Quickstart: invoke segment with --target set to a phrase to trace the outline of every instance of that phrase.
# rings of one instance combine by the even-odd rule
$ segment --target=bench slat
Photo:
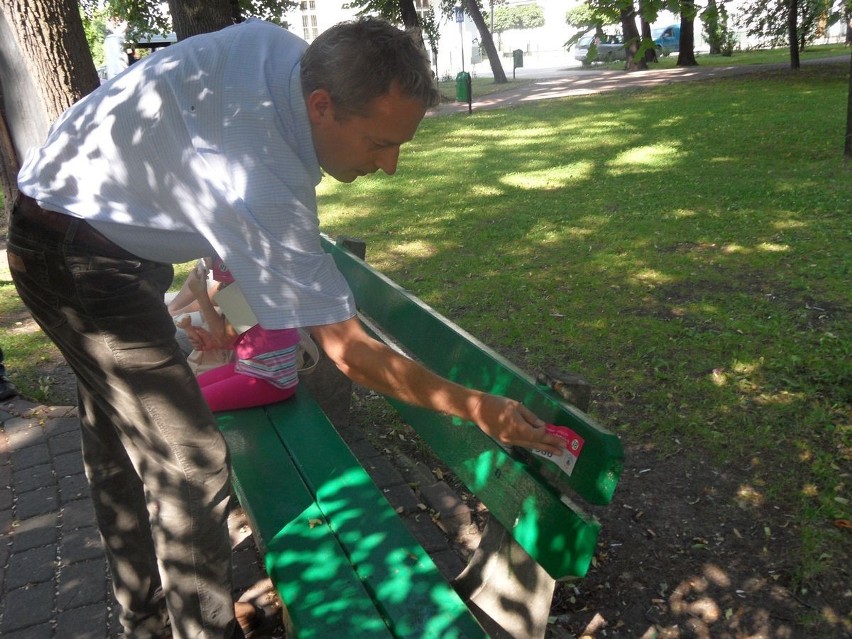
[[[235,488],[250,521],[255,538],[263,554],[267,571],[287,608],[289,618],[288,637],[303,639],[354,636],[380,639],[393,637],[362,582],[352,570],[349,560],[323,516],[271,424],[265,411],[261,408],[217,414],[221,429],[229,445]]]
[[[564,403],[548,388],[540,385],[510,362],[413,296],[391,280],[324,235],[323,247],[331,255],[353,290],[360,310],[377,323],[387,329],[408,353],[438,374],[465,386],[512,397],[522,402],[546,421],[570,427],[584,439],[584,447],[570,478],[562,476],[569,486],[587,501],[594,504],[608,504],[611,500],[623,466],[623,450],[617,437],[596,423],[584,413]]]
[[[388,619],[395,636],[413,638],[487,637],[466,606],[440,573],[434,563],[406,528],[391,506],[332,426],[316,428],[325,416],[304,388],[300,386],[295,403],[291,400],[267,407],[270,418],[289,449],[327,521],[344,547],[354,567]]]
[[[532,474],[524,463],[515,459],[480,430],[469,424],[459,424],[447,417],[437,417],[434,413],[393,400],[389,400],[401,415],[433,449],[436,453],[488,508],[490,513],[505,527],[534,560],[556,579],[569,576],[580,577],[586,575],[595,551],[600,524],[569,499],[558,494]]]

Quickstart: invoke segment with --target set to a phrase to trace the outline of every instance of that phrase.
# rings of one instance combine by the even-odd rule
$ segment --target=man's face
[[[358,177],[381,170],[390,175],[395,174],[401,145],[412,139],[420,122],[426,113],[421,101],[403,96],[395,86],[388,93],[373,100],[370,104],[366,116],[350,115],[341,117],[327,91],[323,90],[314,91],[307,99],[308,112],[311,121],[313,141],[320,165],[325,172],[341,182],[352,182]]]

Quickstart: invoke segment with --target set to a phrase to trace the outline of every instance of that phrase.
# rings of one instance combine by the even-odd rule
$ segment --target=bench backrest
[[[593,504],[609,504],[622,469],[623,451],[618,438],[577,409],[565,403],[549,387],[537,384],[531,377],[338,244],[324,236],[322,243],[350,284],[366,326],[438,374],[462,385],[515,398],[548,422],[569,427],[585,441],[571,476],[553,470],[553,465],[521,450],[506,450],[471,424],[392,401],[402,416],[538,563],[556,578],[585,575],[593,555],[600,525],[567,496],[570,492]]]

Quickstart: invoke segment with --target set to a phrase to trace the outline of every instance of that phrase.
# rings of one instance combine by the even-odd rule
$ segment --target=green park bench
[[[618,438],[593,422],[584,412],[566,402],[552,386],[533,379],[371,267],[340,243],[323,237],[323,243],[352,287],[364,325],[381,339],[445,377],[463,385],[513,397],[549,422],[570,427],[584,442],[570,477],[537,455],[499,445],[472,424],[392,401],[394,408],[441,460],[488,509],[489,517],[479,546],[463,573],[449,580],[444,576],[332,425],[347,409],[351,386],[328,362],[302,381],[294,398],[276,405],[218,414],[220,426],[230,446],[235,487],[272,581],[284,604],[288,639],[367,638],[544,637],[556,580],[585,575],[593,557],[600,525],[576,503],[578,499],[601,506],[610,502],[622,468],[623,454]]]

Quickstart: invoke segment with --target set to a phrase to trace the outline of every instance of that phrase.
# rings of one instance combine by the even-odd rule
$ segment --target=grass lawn
[[[531,371],[550,365],[584,374],[595,387],[592,414],[632,445],[748,468],[739,496],[743,508],[784,510],[802,534],[797,580],[802,583],[848,563],[851,536],[835,524],[850,519],[852,316],[852,167],[842,157],[849,83],[849,62],[657,88],[541,102],[529,106],[427,119],[402,155],[396,177],[376,176],[345,186],[326,179],[320,187],[320,215],[325,232],[361,237],[368,242],[368,261],[467,330]],[[41,333],[16,330],[15,321],[25,315],[6,276],[0,286],[0,339],[17,382],[28,396],[49,398],[49,383],[31,372],[48,347]]]
[[[852,172],[842,157],[848,83],[846,64],[675,86],[648,91],[563,99],[525,107],[428,119],[403,153],[397,176],[363,180],[350,187],[324,181],[321,190],[321,219],[327,232],[366,238],[369,261],[476,336],[532,370],[553,364],[586,375],[597,390],[593,413],[630,442],[643,442],[665,455],[683,449],[721,464],[749,464],[749,480],[741,486],[744,506],[788,509],[804,530],[801,580],[837,567],[850,541],[834,522],[850,518],[852,314]]]

